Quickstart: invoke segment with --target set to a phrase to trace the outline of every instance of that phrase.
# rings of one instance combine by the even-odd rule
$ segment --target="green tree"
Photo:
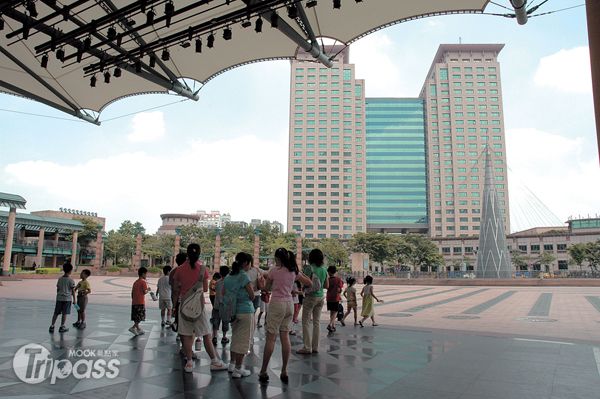
[[[96,240],[97,234],[102,228],[94,219],[87,217],[76,217],[75,220],[79,220],[83,225],[83,231],[79,232],[77,240],[79,244],[81,249],[79,254],[80,262],[77,262],[79,265],[83,256],[93,254],[95,251],[90,250],[89,248],[92,241]],[[72,235],[67,239],[72,240]]]
[[[529,262],[527,257],[523,255],[523,253],[519,250],[512,250],[511,252],[510,250],[512,264],[515,268],[515,270],[527,270],[527,267]]]
[[[155,234],[157,235],[147,235],[143,237],[142,248],[142,252],[153,260],[152,264],[157,261],[161,264],[165,264],[169,263],[174,247],[175,235],[167,235],[165,234],[161,235]]]
[[[577,243],[568,247],[567,251],[572,260],[574,264],[578,265],[581,271],[583,263],[586,261],[587,244],[583,243]]]
[[[348,262],[349,254],[347,248],[343,245],[339,239],[335,238],[326,238],[321,240],[318,244],[318,248],[323,252],[326,257],[328,261],[328,265],[334,265],[338,267],[346,266]]]
[[[550,271],[550,266],[556,259],[556,258],[552,253],[543,251],[540,255],[538,259],[539,264],[544,266],[546,271]]]
[[[371,260],[384,266],[385,262],[394,258],[394,249],[389,235],[380,233],[356,233],[349,242],[349,248],[353,251],[367,253]]]
[[[428,238],[422,235],[416,234],[406,234],[404,239],[412,249],[407,253],[408,257],[408,263],[414,267],[414,270],[419,270],[425,268],[428,270],[433,270],[439,266],[444,264],[444,258],[439,252],[438,247]]]
[[[586,254],[585,258],[589,265],[591,269],[597,272],[600,266],[600,239],[599,241],[587,243]]]
[[[139,222],[132,223],[130,220],[124,220],[118,230],[119,233],[129,236],[135,237],[139,234],[145,234],[145,229],[141,223]]]
[[[105,252],[106,256],[112,258],[115,264],[119,264],[121,260],[126,260],[128,263],[131,259],[131,256],[135,247],[135,238],[126,235],[114,230],[109,231],[105,240],[104,239]]]

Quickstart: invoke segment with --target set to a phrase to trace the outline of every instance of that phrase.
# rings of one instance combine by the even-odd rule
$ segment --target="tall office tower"
[[[492,167],[499,205],[504,215],[504,227],[509,231],[509,206],[506,155],[500,73],[497,57],[502,48],[503,44],[444,44],[439,47],[430,69],[420,95],[425,101],[427,120],[428,183],[430,237],[454,237],[478,235],[483,201],[484,175],[484,153],[487,146],[491,149]]]
[[[420,98],[366,98],[367,188],[367,230],[375,232],[402,233],[413,232],[426,233],[428,229],[427,216],[427,189],[425,147],[425,126],[424,101]]]
[[[331,69],[313,61],[312,55],[299,51],[296,60],[291,61],[290,129],[288,183],[288,231],[302,231],[305,238],[350,238],[354,233],[366,231],[366,184],[365,113],[364,80],[355,79],[355,68],[349,61],[349,49],[341,46],[325,46],[327,54],[338,54]]]

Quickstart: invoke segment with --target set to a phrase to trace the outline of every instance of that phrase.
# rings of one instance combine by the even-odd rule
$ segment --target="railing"
[[[341,274],[340,277],[344,278],[350,276],[361,280],[365,275],[370,275],[374,277],[383,277],[407,279],[455,279],[476,278],[478,273],[474,270],[460,271],[426,272],[414,271],[395,271],[389,270],[385,272],[377,272],[361,271]],[[512,278],[521,279],[556,278],[600,278],[600,272],[590,271],[557,271],[549,272],[535,270],[531,271],[512,271]]]

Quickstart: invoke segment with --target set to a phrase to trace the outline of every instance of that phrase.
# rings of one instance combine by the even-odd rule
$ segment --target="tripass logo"
[[[71,375],[77,379],[91,378],[96,379],[107,378],[112,379],[118,377],[120,362],[116,352],[104,350],[72,349],[68,351],[68,359],[56,360],[44,346],[37,344],[27,344],[19,349],[16,353],[13,360],[13,368],[18,378],[25,383],[37,384],[49,378],[51,384],[55,384],[57,379],[64,379]]]

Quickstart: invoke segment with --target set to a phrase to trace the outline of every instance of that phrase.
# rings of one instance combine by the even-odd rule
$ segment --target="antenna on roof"
[[[462,37],[459,36],[459,44],[462,44]]]

